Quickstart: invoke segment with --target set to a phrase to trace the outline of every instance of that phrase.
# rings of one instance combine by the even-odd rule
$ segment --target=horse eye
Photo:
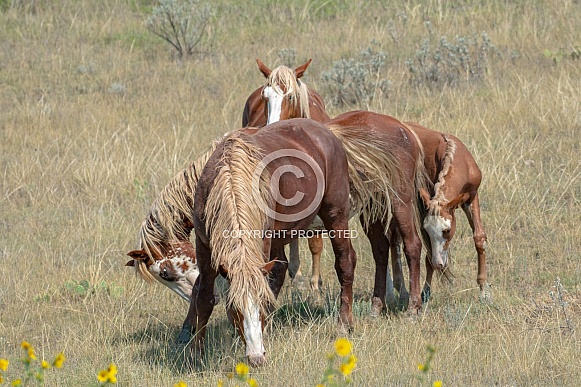
[[[292,95],[288,95],[289,102],[290,101],[292,101]]]

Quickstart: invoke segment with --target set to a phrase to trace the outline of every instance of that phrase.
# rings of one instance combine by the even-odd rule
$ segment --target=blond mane
[[[239,133],[234,133],[222,141],[223,152],[221,159],[217,165],[217,173],[211,190],[208,196],[205,209],[206,229],[209,236],[213,268],[217,269],[220,265],[227,269],[230,286],[226,301],[227,305],[240,310],[247,307],[251,299],[262,308],[275,303],[275,298],[262,271],[267,259],[263,250],[263,241],[260,235],[253,235],[254,232],[264,230],[269,220],[264,212],[259,209],[256,201],[261,200],[271,206],[273,201],[268,182],[268,176],[261,176],[258,187],[253,187],[252,178],[262,158],[262,151]],[[226,238],[224,231],[230,232]]]
[[[429,215],[439,214],[442,203],[448,202],[444,195],[443,188],[446,183],[446,177],[451,167],[456,151],[456,142],[444,135],[443,137],[447,144],[445,153],[442,164],[442,168],[438,176],[437,182],[434,186],[434,197],[430,201],[428,208]]]
[[[138,235],[138,249],[143,249],[152,260],[155,255],[160,256],[159,245],[163,243],[169,244],[173,241],[188,240],[192,229],[187,228],[186,224],[193,224],[193,202],[195,190],[200,176],[207,161],[216,148],[219,141],[214,141],[208,149],[199,158],[177,174],[164,188],[152,205],[150,210],[140,228]],[[136,272],[149,284],[156,280],[147,269],[147,265],[142,261],[136,261]]]
[[[294,110],[298,108],[301,113],[301,118],[311,118],[309,104],[309,91],[307,86],[304,82],[297,80],[293,70],[285,66],[279,66],[273,70],[267,79],[266,85],[274,88],[278,93],[283,94],[281,89],[290,90],[291,99],[290,103],[293,104]]]

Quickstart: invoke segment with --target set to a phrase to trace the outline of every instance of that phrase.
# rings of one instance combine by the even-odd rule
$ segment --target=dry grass
[[[458,135],[474,154],[485,175],[481,191],[484,223],[488,233],[489,272],[494,304],[480,305],[476,285],[476,257],[468,224],[462,217],[453,248],[454,285],[436,283],[433,299],[417,323],[400,316],[371,320],[367,315],[374,266],[364,237],[355,241],[359,259],[355,282],[357,327],[352,337],[359,360],[354,376],[354,385],[417,385],[417,364],[424,360],[428,343],[437,347],[432,374],[446,385],[576,385],[581,377],[578,361],[581,288],[581,215],[581,166],[579,134],[581,130],[581,60],[568,57],[554,62],[542,52],[581,46],[581,5],[577,2],[428,1],[424,2],[332,2],[302,0],[294,2],[217,2],[219,23],[214,21],[207,55],[181,63],[169,47],[146,32],[143,22],[150,7],[134,0],[88,1],[57,0],[0,14],[0,357],[20,358],[20,341],[30,341],[45,359],[64,349],[67,359],[64,369],[47,373],[47,386],[94,385],[98,370],[113,362],[118,366],[120,386],[170,386],[181,378],[191,385],[213,385],[243,357],[243,348],[233,336],[221,305],[216,308],[209,332],[210,352],[206,366],[191,372],[183,368],[182,354],[173,345],[188,306],[161,286],[146,286],[123,267],[126,252],[135,247],[137,230],[150,204],[170,178],[217,136],[240,125],[243,101],[263,80],[253,61],[258,57],[272,67],[280,64],[275,53],[282,48],[296,48],[298,65],[311,57],[315,58],[304,79],[316,89],[320,74],[343,56],[354,57],[375,38],[388,54],[388,75],[394,86],[388,99],[376,100],[367,108]],[[336,279],[328,242],[322,264],[328,302],[321,307],[287,283],[267,340],[269,365],[252,373],[262,385],[315,386],[326,366],[325,354],[338,334],[335,328]],[[501,55],[491,60],[484,83],[439,90],[410,90],[405,62],[428,34],[424,21],[429,21],[435,37],[487,32]],[[104,280],[109,289],[83,296],[66,289],[67,282],[86,280],[95,285]],[[307,246],[302,242],[303,274],[308,272]],[[557,277],[563,288],[555,298]]]

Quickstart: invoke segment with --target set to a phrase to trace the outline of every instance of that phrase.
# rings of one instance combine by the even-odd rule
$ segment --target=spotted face
[[[265,112],[267,119],[267,124],[269,124],[283,120],[297,117],[294,111],[293,94],[293,90],[284,90],[277,86],[265,86],[262,92],[262,97],[265,102]]]
[[[175,292],[183,299],[189,303],[193,287],[200,273],[196,261],[196,255],[192,245],[189,241],[173,244],[170,246],[159,246],[158,251],[152,258],[143,250],[135,250],[127,253],[133,259],[125,265],[136,267],[137,271],[148,281],[147,277],[155,279]],[[140,268],[144,266],[146,269],[146,273]]]
[[[162,259],[154,262],[148,269],[158,281],[178,294],[183,299],[189,303],[195,281],[199,275],[198,265],[185,255],[180,255]]]

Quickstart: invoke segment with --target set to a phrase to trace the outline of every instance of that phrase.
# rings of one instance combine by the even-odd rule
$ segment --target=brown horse
[[[423,227],[429,238],[428,251],[426,257],[427,276],[422,295],[425,302],[429,299],[431,288],[431,282],[434,269],[441,270],[447,268],[449,247],[456,230],[455,210],[460,206],[466,215],[473,233],[473,239],[478,258],[477,282],[481,291],[482,300],[488,300],[490,296],[487,281],[485,246],[487,239],[480,213],[478,190],[482,177],[481,172],[471,153],[457,137],[432,130],[410,121],[408,125],[416,132],[424,148],[425,156],[425,165],[428,178],[431,183],[428,189],[420,189],[420,196],[427,210],[423,217]],[[398,254],[392,251],[393,270],[395,287],[401,286],[405,292],[402,279],[401,264],[397,264]],[[393,244],[398,245],[395,240]]]
[[[277,121],[293,118],[310,118],[320,122],[325,122],[331,119],[326,112],[323,99],[317,92],[311,89],[300,79],[304,74],[312,60],[310,59],[305,63],[293,70],[285,66],[280,66],[272,70],[257,58],[258,68],[267,80],[265,85],[256,89],[247,99],[243,113],[242,126],[261,127]],[[320,258],[323,248],[323,237],[315,234],[307,239],[312,258],[312,274],[310,282],[311,289],[319,291],[322,287],[322,278],[320,274]],[[292,279],[300,273],[300,264],[298,238],[290,242],[290,256],[288,270]]]
[[[380,149],[387,144],[367,134],[367,129],[335,126],[332,133],[322,125],[307,119],[294,119],[277,122],[262,129],[244,129],[233,133],[222,140],[208,161],[197,184],[193,206],[197,261],[200,273],[192,297],[188,314],[184,326],[191,325],[196,328],[194,348],[203,352],[206,325],[214,307],[214,281],[218,274],[224,275],[231,284],[226,301],[231,319],[246,343],[246,353],[252,365],[262,365],[266,360],[262,334],[264,314],[267,308],[274,303],[283,281],[286,269],[284,264],[269,284],[265,277],[276,265],[268,259],[277,256],[281,260],[281,248],[297,236],[297,231],[308,229],[318,215],[329,232],[335,255],[335,266],[341,288],[339,321],[342,326],[353,328],[352,301],[354,272],[356,257],[349,238],[348,221],[351,209],[362,211],[362,221],[366,223],[385,222],[390,206],[388,192],[392,191],[391,183],[386,177],[386,172],[396,174],[393,155]],[[351,150],[360,146],[382,150],[369,156],[361,156]],[[337,137],[349,142],[353,147],[344,147]],[[350,205],[350,191],[355,201]],[[363,171],[358,166],[367,166]]]

